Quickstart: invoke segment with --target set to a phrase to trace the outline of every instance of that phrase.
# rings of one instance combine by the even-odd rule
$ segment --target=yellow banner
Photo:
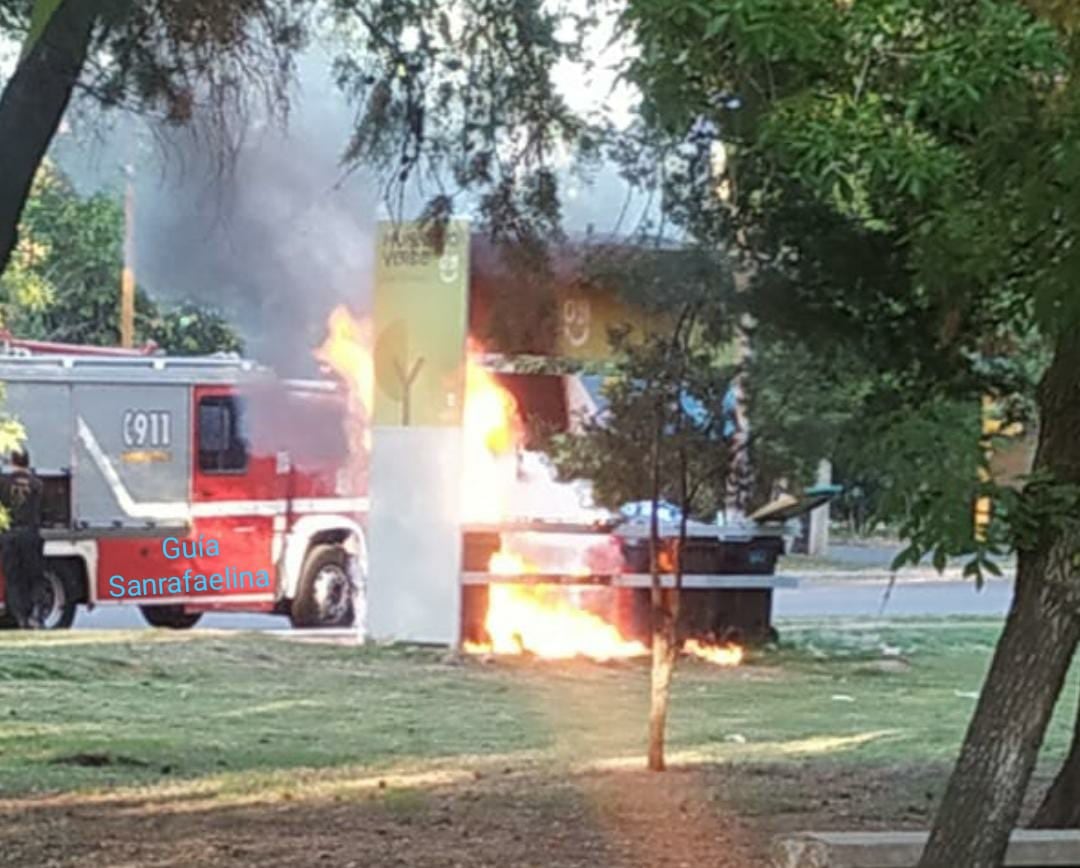
[[[664,330],[669,326],[666,318],[651,316],[641,309],[620,300],[615,292],[591,289],[587,292],[570,289],[557,291],[557,332],[553,356],[584,361],[606,362],[613,359],[609,336],[611,329],[629,327],[632,335],[639,337],[651,331]]]

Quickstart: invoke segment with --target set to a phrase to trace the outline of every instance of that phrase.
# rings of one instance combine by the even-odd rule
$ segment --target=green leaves
[[[19,337],[79,343],[113,345],[119,342],[119,294],[124,226],[123,208],[117,198],[105,192],[86,197],[78,195],[67,178],[47,160],[38,173],[20,225],[20,244],[0,280],[0,311],[5,326]],[[139,288],[136,294],[136,340],[153,339],[168,353],[199,354],[240,349],[240,339],[217,312],[185,304],[174,310],[163,311]]]
[[[754,412],[770,426],[760,433],[756,461],[767,475],[810,464],[814,450],[829,449],[850,479],[871,494],[877,515],[899,521],[910,544],[900,563],[929,556],[939,569],[956,557],[977,580],[996,571],[995,556],[1078,509],[1071,491],[1030,481],[1023,496],[989,482],[979,416],[980,400],[989,395],[1029,416],[1052,343],[1080,327],[1080,89],[1076,46],[1063,35],[1075,22],[1050,0],[1028,4],[998,0],[945,4],[924,0],[866,0],[808,5],[780,0],[717,0],[693,15],[676,16],[672,8],[696,9],[698,4],[631,3],[627,14],[644,48],[632,71],[646,99],[646,117],[676,137],[706,126],[732,147],[726,171],[738,195],[720,205],[700,177],[687,172],[667,195],[691,235],[738,248],[757,264],[747,296],[766,349],[758,365],[776,368],[760,379]],[[865,362],[847,408],[828,419],[832,396],[845,394],[838,383],[803,389],[812,407],[777,399],[785,380],[796,384],[806,374],[778,363],[801,343],[811,355],[844,350]],[[974,505],[987,497],[994,502],[993,518],[982,536],[975,533]],[[737,96],[743,106],[733,112],[717,94]],[[805,364],[828,379],[828,365]]]
[[[797,182],[841,214],[880,232],[906,224],[913,205],[932,205],[965,181],[965,161],[913,124],[896,117],[882,97],[872,94],[857,98],[845,93],[824,95],[805,93],[777,101],[762,123],[757,151],[766,152],[789,181]]]
[[[164,311],[158,311],[155,306],[137,316],[137,331],[144,340],[151,340],[168,353],[176,355],[201,355],[219,352],[241,352],[242,342],[236,333],[220,313],[212,308],[194,305],[188,302]]]

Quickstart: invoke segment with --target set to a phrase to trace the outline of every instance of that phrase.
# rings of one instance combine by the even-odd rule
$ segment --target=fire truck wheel
[[[203,613],[185,613],[182,606],[174,605],[159,605],[157,606],[140,606],[143,617],[151,626],[173,629],[191,629],[200,619]]]
[[[41,617],[43,629],[67,629],[72,625],[77,611],[78,581],[64,566],[50,564],[45,567],[44,583],[35,588],[33,596],[36,613]],[[0,616],[0,629],[12,629],[18,627],[15,619],[5,610]]]
[[[305,560],[296,597],[292,602],[289,619],[294,627],[342,627],[351,625],[354,618],[352,584],[349,573],[347,552],[339,545],[327,544],[312,547]]]
[[[34,599],[36,610],[42,622],[42,629],[67,629],[71,626],[75,618],[77,607],[77,587],[78,579],[71,575],[71,571],[62,565],[47,564],[45,570],[45,582],[34,591]]]

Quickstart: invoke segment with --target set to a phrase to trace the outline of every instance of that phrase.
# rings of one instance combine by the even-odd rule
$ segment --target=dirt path
[[[480,868],[484,866],[535,866],[539,868],[680,868],[705,864],[715,868],[742,868],[766,864],[766,844],[774,832],[810,828],[918,827],[925,825],[935,794],[928,788],[941,779],[940,769],[861,769],[854,767],[812,772],[795,766],[712,766],[652,775],[637,771],[604,771],[561,776],[513,772],[477,775],[466,783],[424,790],[386,788],[372,793],[332,799],[295,799],[229,805],[190,799],[114,799],[79,803],[68,796],[10,801],[0,813],[0,865],[23,866],[362,866],[366,868]]]

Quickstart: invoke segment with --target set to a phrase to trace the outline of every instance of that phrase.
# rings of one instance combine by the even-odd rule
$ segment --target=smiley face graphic
[[[568,299],[563,303],[563,330],[564,338],[570,346],[577,348],[584,346],[589,340],[591,328],[591,306],[589,300],[584,298]]]

